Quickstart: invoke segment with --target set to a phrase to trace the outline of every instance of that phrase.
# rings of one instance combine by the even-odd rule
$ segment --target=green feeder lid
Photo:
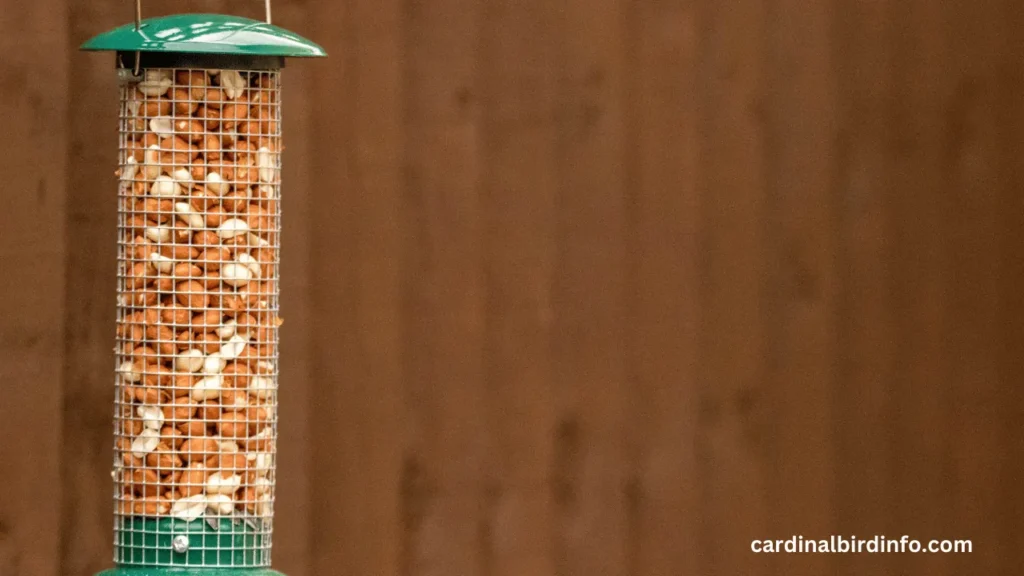
[[[94,51],[161,52],[236,55],[249,56],[312,57],[325,57],[326,53],[322,47],[290,31],[261,21],[235,16],[212,14],[181,14],[144,19],[137,31],[134,23],[119,27],[94,37],[82,45],[81,49]]]

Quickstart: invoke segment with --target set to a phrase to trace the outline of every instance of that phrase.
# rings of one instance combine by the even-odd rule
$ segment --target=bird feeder
[[[114,52],[120,89],[119,128],[119,165],[116,183],[118,209],[114,429],[114,567],[105,576],[210,575],[270,575],[273,511],[276,467],[281,187],[281,70],[287,57],[325,57],[319,45],[271,24],[269,0],[265,22],[225,15],[191,14],[142,19],[138,1],[134,22],[92,38],[82,49]]]

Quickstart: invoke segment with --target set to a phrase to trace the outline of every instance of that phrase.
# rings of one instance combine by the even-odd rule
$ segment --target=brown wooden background
[[[326,62],[292,62],[286,74],[286,211],[281,452],[275,562],[291,576],[1018,575],[1024,548],[1022,345],[1024,341],[1024,3],[1014,0],[276,0],[276,22],[320,41],[332,55]],[[78,43],[131,17],[126,1],[3,0],[0,11],[0,576],[86,576],[110,565],[109,487],[114,266],[115,84],[110,57],[78,53]],[[827,537],[830,533],[974,539],[972,556],[763,556],[748,551],[751,538]],[[261,2],[147,1],[147,14],[201,10],[259,15]]]

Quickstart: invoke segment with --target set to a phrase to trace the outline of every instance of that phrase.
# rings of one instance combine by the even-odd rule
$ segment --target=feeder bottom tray
[[[95,576],[286,576],[280,572],[266,568],[172,568],[151,566],[136,568],[117,568],[100,573]]]
[[[260,566],[269,552],[264,546],[264,540],[270,536],[258,526],[238,519],[223,518],[211,522],[200,520],[191,522],[170,518],[153,518],[137,517],[121,519],[116,541],[120,560],[116,568],[102,572],[99,576],[284,576],[279,572]],[[184,550],[175,549],[175,539],[188,539]]]

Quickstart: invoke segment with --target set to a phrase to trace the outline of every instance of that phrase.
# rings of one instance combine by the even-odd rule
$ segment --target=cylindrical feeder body
[[[266,23],[212,14],[150,19],[94,38],[84,48],[116,51],[120,94],[118,126],[119,158],[115,187],[118,208],[113,481],[115,574],[158,574],[163,566],[208,575],[211,568],[232,568],[244,574],[270,574],[277,449],[281,192],[281,70],[285,56],[323,56],[318,46]],[[293,54],[297,41],[306,52]]]

